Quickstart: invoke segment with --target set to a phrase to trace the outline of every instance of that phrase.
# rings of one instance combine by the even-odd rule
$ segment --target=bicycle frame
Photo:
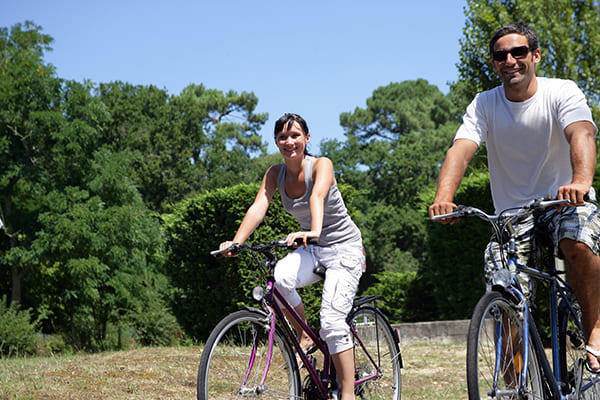
[[[565,306],[575,322],[578,330],[582,331],[581,321],[568,297],[573,293],[567,281],[560,277],[555,264],[555,260],[552,256],[547,264],[550,271],[546,272],[519,264],[515,243],[517,235],[514,224],[521,217],[538,209],[568,204],[569,200],[547,199],[536,199],[521,207],[504,210],[497,215],[490,215],[474,207],[459,206],[451,213],[434,216],[431,220],[442,220],[446,218],[461,218],[476,216],[490,223],[495,237],[500,245],[500,251],[508,254],[501,254],[503,266],[495,271],[492,278],[492,291],[508,295],[514,302],[514,309],[519,316],[522,326],[523,351],[521,369],[516,368],[521,379],[520,387],[509,390],[499,391],[497,382],[501,379],[501,368],[505,335],[502,330],[504,321],[497,320],[494,327],[495,347],[495,363],[493,367],[493,375],[494,383],[491,389],[499,396],[514,395],[516,390],[521,395],[527,394],[527,380],[530,357],[530,344],[535,349],[541,372],[549,390],[551,398],[558,400],[571,399],[572,395],[562,393],[562,388],[567,386],[567,376],[561,376],[562,371],[559,324],[559,301]],[[543,344],[530,312],[528,300],[517,277],[517,271],[548,284],[553,366],[549,364]],[[600,376],[596,376],[575,392],[584,392],[600,381]],[[503,241],[504,233],[508,233],[508,242]],[[580,364],[577,368],[585,368]],[[507,250],[502,246],[508,245]]]
[[[285,308],[289,311],[292,318],[298,323],[314,342],[317,347],[324,355],[324,363],[321,377],[303,350],[291,327],[286,323],[281,324],[287,336],[291,341],[294,349],[300,357],[307,371],[323,399],[327,399],[328,395],[327,388],[324,382],[330,382],[334,372],[331,361],[331,356],[326,345],[311,329],[291,306],[287,302],[278,290],[274,286],[274,282],[271,276],[267,282],[267,289],[264,298],[265,306],[268,312],[270,326],[269,339],[269,348],[266,365],[263,374],[261,382],[261,388],[265,384],[271,360],[274,340],[274,333],[277,320],[281,321],[285,321],[285,316],[282,309]],[[355,386],[370,380],[375,379],[381,376],[381,371],[378,365],[373,358],[364,345],[353,326],[350,325],[350,330],[357,343],[363,350],[372,364],[377,369],[377,374],[366,377],[355,381]],[[254,353],[249,363],[244,384],[244,386],[249,375],[254,363]]]

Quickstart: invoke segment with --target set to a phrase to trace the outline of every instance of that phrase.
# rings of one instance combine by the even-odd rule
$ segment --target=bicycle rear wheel
[[[585,336],[582,330],[580,321],[581,311],[579,304],[575,301],[573,297],[570,302],[561,301],[558,314],[559,322],[559,353],[561,376],[563,383],[561,388],[564,395],[572,394],[572,399],[577,400],[593,400],[600,398],[600,383],[596,382],[599,376],[587,370],[585,366],[587,358],[585,347]],[[572,308],[567,305],[570,304]]]
[[[214,329],[207,341],[202,354],[198,371],[197,396],[199,400],[218,399],[255,399],[301,399],[301,392],[299,374],[294,354],[280,329],[275,330],[271,361],[264,385],[261,384],[269,352],[270,319],[261,311],[242,310],[231,314],[224,318]]]
[[[374,400],[378,399],[397,400],[401,399],[401,372],[402,364],[397,335],[381,312],[374,307],[363,305],[350,315],[349,320],[351,324],[357,332],[368,353],[356,341],[354,346],[356,378],[358,380],[374,377],[373,379],[369,379],[355,387],[355,394],[357,399],[365,399]]]
[[[526,387],[527,393],[520,393],[521,381],[521,372],[523,367],[523,345],[522,322],[515,308],[515,304],[503,294],[498,292],[488,292],[480,299],[474,310],[469,329],[467,347],[467,379],[469,400],[494,399],[517,399],[540,400],[544,398],[544,390],[541,371],[535,349],[530,338],[529,345],[529,361]]]

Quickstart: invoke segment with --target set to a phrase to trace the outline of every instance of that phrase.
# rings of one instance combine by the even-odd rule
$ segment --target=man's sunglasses
[[[492,58],[496,61],[501,62],[506,61],[509,52],[513,58],[518,59],[525,57],[529,52],[528,46],[518,46],[520,47],[515,47],[509,50],[504,50],[494,51],[492,54]]]

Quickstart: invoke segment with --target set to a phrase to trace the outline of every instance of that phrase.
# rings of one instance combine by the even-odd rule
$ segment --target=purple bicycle
[[[210,252],[214,255],[229,251],[237,253],[248,250],[252,253],[265,284],[254,288],[251,295],[260,304],[260,308],[248,308],[232,313],[219,322],[210,335],[203,350],[198,371],[197,394],[199,400],[214,399],[337,399],[339,389],[333,364],[326,345],[313,330],[301,320],[274,286],[273,270],[279,258],[275,249],[291,249],[282,238],[268,243],[255,245],[235,244],[226,249]],[[398,334],[374,303],[379,296],[357,297],[347,319],[354,341],[355,371],[355,394],[357,399],[372,399],[399,400],[401,396],[401,372],[402,364]],[[316,345],[307,355],[303,352],[294,331],[285,318],[279,303],[292,312],[293,317],[300,323]],[[303,367],[299,369],[297,357],[301,360]]]

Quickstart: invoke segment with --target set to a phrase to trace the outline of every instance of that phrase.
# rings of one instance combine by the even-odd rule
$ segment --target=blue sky
[[[154,85],[176,95],[189,84],[201,84],[211,89],[253,92],[260,99],[256,111],[269,113],[269,118],[261,133],[271,152],[276,151],[272,138],[273,123],[285,112],[295,112],[306,118],[311,132],[311,150],[316,151],[321,140],[332,138],[344,140],[343,131],[339,124],[339,114],[366,107],[366,101],[375,89],[390,83],[424,78],[447,94],[449,82],[456,81],[459,44],[465,22],[464,9],[467,0],[406,1],[402,0],[340,1],[262,1],[102,0],[0,0],[0,26],[9,27],[29,19],[54,38],[53,51],[47,53],[46,61],[54,65],[59,77],[80,81],[88,79],[95,83],[121,81],[142,85]]]

